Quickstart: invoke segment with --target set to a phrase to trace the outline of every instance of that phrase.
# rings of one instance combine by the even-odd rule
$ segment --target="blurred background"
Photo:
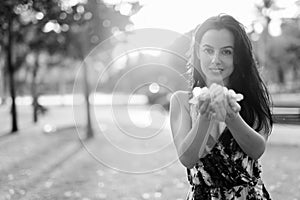
[[[114,163],[111,158],[118,155],[100,148],[104,138],[111,137],[108,143],[114,143],[120,145],[127,150],[135,145],[119,134],[124,131],[141,140],[141,136],[148,138],[155,137],[154,130],[161,130],[165,133],[157,140],[144,146],[140,143],[135,153],[148,148],[158,149],[165,144],[172,144],[168,122],[168,114],[170,95],[175,91],[188,89],[186,65],[192,30],[207,18],[220,13],[230,14],[244,24],[253,45],[256,57],[260,66],[259,70],[272,95],[274,119],[278,120],[275,129],[274,144],[287,139],[288,147],[279,145],[271,148],[270,156],[265,162],[270,171],[266,178],[270,188],[278,199],[288,196],[293,200],[299,198],[299,188],[283,189],[282,182],[288,179],[294,185],[299,185],[300,177],[294,176],[293,170],[300,167],[295,163],[300,140],[296,134],[299,130],[300,94],[300,0],[212,0],[208,1],[184,0],[5,0],[0,2],[0,144],[0,199],[51,199],[55,198],[88,199],[183,199],[187,186],[185,179],[184,169],[177,164],[172,166],[169,172],[162,170],[157,174],[147,175],[147,186],[135,190],[136,185],[120,186],[118,181],[114,181],[121,171],[142,173],[160,169],[176,161],[176,153],[172,145],[166,153],[167,163],[156,157],[143,161],[138,159],[134,165],[125,167],[120,163]],[[283,155],[280,160],[292,163],[281,167],[277,177],[270,174],[278,169],[276,157],[279,153]],[[78,145],[78,135],[81,142],[85,140],[89,149],[93,149],[94,156],[81,153],[82,145]],[[100,169],[97,163],[83,164],[89,162],[86,157],[97,157],[98,163],[109,167]],[[86,171],[84,176],[70,179],[68,175],[77,174],[78,171]],[[69,170],[78,160],[81,164],[78,169]],[[129,176],[122,174],[120,180],[127,181]],[[137,182],[143,182],[145,178],[135,177]],[[156,159],[157,165],[151,165],[151,159]],[[94,173],[98,174],[100,180],[95,180]],[[49,193],[40,193],[45,187]],[[43,163],[46,157],[50,163]],[[287,138],[285,132],[292,133]],[[290,145],[298,147],[290,150]],[[41,187],[34,183],[43,183]],[[84,185],[80,193],[80,184]],[[69,161],[72,156],[77,159]],[[174,177],[166,182],[169,176]],[[181,190],[172,193],[176,188]],[[287,153],[292,157],[284,157]],[[110,189],[104,189],[110,184]]]

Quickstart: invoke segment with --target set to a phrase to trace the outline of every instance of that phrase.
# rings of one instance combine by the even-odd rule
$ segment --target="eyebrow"
[[[230,46],[226,46],[220,48],[222,49],[229,48],[234,49],[234,47],[229,45]],[[204,44],[203,47],[207,47],[214,48],[213,46],[206,44]]]

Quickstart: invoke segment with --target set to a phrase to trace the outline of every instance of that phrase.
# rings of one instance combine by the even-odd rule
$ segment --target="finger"
[[[209,108],[209,105],[206,110],[203,109],[201,113],[201,115],[208,119],[210,119],[210,118],[212,114],[212,113]]]
[[[202,99],[198,99],[198,106],[201,107],[205,101],[205,100]]]
[[[217,86],[213,92],[214,96],[214,100],[217,101],[223,101],[226,96],[225,91],[222,86]]]
[[[206,112],[208,108],[209,102],[209,100],[205,100],[201,106],[200,107],[200,113],[202,114]]]
[[[208,91],[205,95],[203,92],[203,94],[199,96],[198,101],[200,107],[204,102],[208,100],[209,101],[210,101],[210,97]]]
[[[223,90],[222,87],[223,86],[218,85],[214,83],[214,85],[213,83],[209,89],[210,92],[212,93],[216,93],[221,90]]]
[[[209,118],[212,119],[217,119],[217,114],[213,112],[210,112],[209,114]]]
[[[235,112],[239,112],[241,110],[241,106],[237,103],[235,103],[236,105],[234,110]]]
[[[218,111],[220,119],[225,119],[227,112],[226,108],[223,103],[219,103],[218,106]]]
[[[234,107],[236,102],[235,100],[230,98],[229,101],[229,105],[232,107]]]
[[[236,101],[235,96],[236,95],[233,95],[229,93],[228,92],[227,99],[229,101]]]
[[[228,104],[226,98],[224,98],[224,96],[222,97],[217,97],[220,98],[216,100],[211,103],[212,106],[218,109],[221,109],[226,110],[227,104]],[[222,98],[224,99],[221,99]]]
[[[229,89],[228,92],[229,96],[233,97],[237,94],[233,91],[235,90]]]
[[[231,100],[230,102],[230,106],[233,111],[235,112],[239,112],[241,109],[240,105],[234,100]]]
[[[226,108],[223,103],[224,102],[212,102],[211,104],[210,102],[210,107],[215,114],[213,115],[215,119],[220,120],[218,121],[223,121],[224,118],[225,120],[226,114]]]
[[[209,87],[209,89],[210,95],[213,100],[216,95],[216,92],[218,85],[214,83]]]

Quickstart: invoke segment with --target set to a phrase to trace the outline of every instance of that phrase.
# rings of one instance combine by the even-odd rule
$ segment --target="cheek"
[[[233,60],[229,61],[225,64],[227,70],[225,71],[227,71],[226,74],[228,76],[232,75],[233,71],[234,71],[234,67]]]
[[[211,63],[211,58],[210,57],[206,55],[202,55],[200,58],[200,65],[202,69],[204,69],[208,67]]]
[[[223,61],[224,65],[229,68],[233,68],[233,64],[234,66],[233,62],[233,58],[225,58]]]

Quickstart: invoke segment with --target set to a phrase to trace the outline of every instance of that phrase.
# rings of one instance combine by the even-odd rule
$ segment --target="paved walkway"
[[[40,117],[38,125],[32,125],[31,107],[19,107],[19,124],[20,132],[27,132],[33,130],[38,130],[49,131],[63,128],[67,127],[71,127],[75,125],[74,120],[74,113],[72,107],[68,106],[63,106],[61,107],[58,106],[49,108],[49,112],[45,115]],[[273,130],[269,138],[268,144],[273,145],[293,145],[300,146],[300,126],[296,125],[274,124]],[[10,129],[10,118],[8,108],[0,107],[0,122],[1,126],[0,131],[0,136],[8,133]],[[106,108],[96,107],[95,113],[97,119],[96,123],[101,122],[107,121],[111,115],[110,111]],[[141,120],[143,120],[143,116],[146,111],[142,109],[133,111],[132,116],[136,116]],[[168,124],[166,124],[164,129],[170,129]],[[85,124],[83,119],[81,119],[81,125]],[[168,119],[166,119],[165,123],[168,123]],[[81,112],[82,116],[86,113]],[[134,118],[135,124],[138,123]],[[39,129],[35,127],[40,127]],[[76,116],[78,117],[78,113]],[[76,109],[75,112],[76,115]]]
[[[135,199],[183,199],[188,189],[185,170],[179,162],[172,162],[177,160],[175,150],[171,148],[166,149],[155,154],[156,150],[164,146],[168,142],[172,141],[168,125],[163,129],[163,133],[150,137],[147,143],[140,141],[141,143],[130,141],[122,131],[113,125],[108,110],[96,108],[97,120],[106,125],[102,127],[112,143],[132,154],[141,156],[134,159],[128,155],[122,154],[112,148],[111,143],[105,141],[98,134],[93,141],[85,142],[85,149],[78,142],[76,132],[73,128],[55,132],[60,134],[43,134],[42,132],[51,127],[61,130],[74,124],[73,119],[72,108],[66,107],[51,108],[49,113],[45,115],[38,125],[34,126],[30,123],[20,128],[20,133],[0,138],[0,177],[4,177],[0,181],[0,200],[15,199],[22,200],[43,199],[47,200],[54,199],[118,199],[122,200]],[[267,188],[274,199],[299,200],[300,183],[299,168],[300,126],[284,125],[275,124],[274,130],[269,139],[269,147],[262,158],[262,163],[264,171],[263,175]],[[134,136],[145,137],[154,134],[153,130],[148,128],[135,132],[133,127],[121,126],[124,130],[128,130]],[[157,166],[169,166],[157,172],[136,175],[118,172],[112,169],[141,172],[159,168]],[[132,111],[139,117],[144,115],[145,109]],[[147,158],[142,154],[135,154],[135,152],[152,152]],[[127,119],[123,112],[117,112],[121,119]],[[140,121],[136,120],[135,124],[144,125]],[[29,123],[31,118],[25,118]],[[96,161],[93,156],[100,159]],[[23,117],[27,116],[25,111]]]
[[[298,125],[289,125],[279,124],[275,124],[273,128],[273,130],[269,138],[269,141],[268,141],[270,145],[291,145],[300,146],[300,126]]]

